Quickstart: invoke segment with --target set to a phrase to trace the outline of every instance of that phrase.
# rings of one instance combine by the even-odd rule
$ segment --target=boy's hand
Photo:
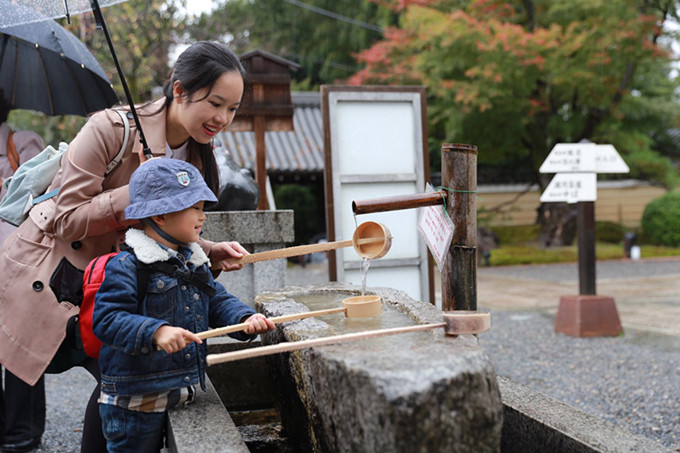
[[[270,320],[262,314],[258,313],[254,314],[245,320],[246,323],[248,323],[248,327],[244,330],[246,334],[253,335],[262,333],[275,329],[275,324]]]
[[[186,347],[190,343],[195,342],[201,345],[202,341],[195,333],[179,327],[175,327],[167,325],[164,325],[158,328],[153,337],[153,340],[156,345],[157,349],[161,349],[170,354],[180,351]]]

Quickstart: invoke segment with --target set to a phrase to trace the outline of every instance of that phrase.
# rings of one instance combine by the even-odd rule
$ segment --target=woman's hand
[[[244,265],[241,263],[230,263],[225,260],[232,258],[237,259],[250,253],[236,241],[228,242],[218,242],[211,248],[209,257],[212,264],[211,270],[217,270],[230,271],[242,269]]]
[[[253,335],[262,333],[275,329],[275,324],[270,320],[262,314],[258,313],[254,314],[244,321],[249,325],[245,330],[246,334]]]
[[[139,158],[140,164],[140,165],[143,164],[148,161],[155,159],[161,158],[160,156],[152,157],[147,157],[144,153],[144,148],[143,143],[139,142],[135,145],[136,149],[132,152],[136,152]]]

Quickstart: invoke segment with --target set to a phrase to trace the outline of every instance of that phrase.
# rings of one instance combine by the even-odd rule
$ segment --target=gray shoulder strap
[[[113,159],[107,166],[105,174],[108,175],[121,161],[127,146],[128,141],[130,133],[130,126],[129,121],[127,117],[127,113],[118,109],[114,110],[119,114],[124,124],[124,135],[121,147],[118,153]]]

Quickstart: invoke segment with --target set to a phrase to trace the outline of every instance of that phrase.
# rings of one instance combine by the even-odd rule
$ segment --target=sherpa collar
[[[138,260],[146,264],[169,260],[173,255],[169,250],[164,248],[153,239],[148,236],[141,230],[131,228],[126,232],[125,239],[126,244],[133,249]],[[189,262],[198,267],[206,263],[210,266],[209,259],[201,247],[196,243],[189,243],[188,246],[191,251]]]

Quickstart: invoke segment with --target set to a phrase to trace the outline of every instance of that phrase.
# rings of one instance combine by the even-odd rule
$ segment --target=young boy
[[[217,201],[197,169],[187,162],[169,158],[148,160],[133,173],[129,184],[130,204],[125,210],[126,219],[143,219],[144,230],[130,229],[126,234],[126,243],[130,250],[119,253],[110,260],[106,267],[105,279],[96,295],[93,317],[93,332],[103,343],[100,353],[102,391],[99,400],[104,433],[109,452],[157,452],[161,448],[168,407],[192,401],[194,393],[194,384],[199,383],[204,391],[207,347],[195,333],[217,327],[245,322],[251,324],[244,333],[231,334],[237,339],[248,340],[254,335],[275,328],[274,323],[241,302],[212,277],[209,260],[197,243],[206,217],[203,211],[204,203]],[[138,261],[149,267],[145,298],[138,304],[138,283],[140,274]]]

